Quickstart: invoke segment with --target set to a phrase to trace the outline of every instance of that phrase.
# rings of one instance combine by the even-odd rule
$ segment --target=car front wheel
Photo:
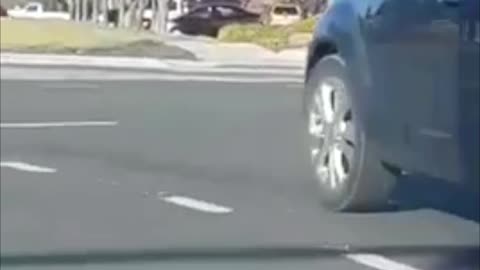
[[[366,136],[352,93],[353,89],[347,78],[345,61],[338,55],[330,55],[318,61],[311,71],[307,81],[304,96],[304,106],[306,117],[305,126],[308,154],[311,162],[313,175],[317,183],[320,201],[325,208],[335,211],[371,211],[385,206],[394,183],[394,175],[386,169],[376,155],[376,150]]]

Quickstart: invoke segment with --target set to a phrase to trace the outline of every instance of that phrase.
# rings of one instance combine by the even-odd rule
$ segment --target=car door
[[[221,15],[221,20],[219,23],[220,27],[222,27],[229,24],[238,23],[243,23],[254,22],[256,17],[240,8],[235,7],[231,6],[218,6],[217,9]]]
[[[212,6],[212,13],[208,24],[209,32],[211,36],[215,36],[217,35],[220,28],[224,25],[226,20],[228,20],[228,19],[224,14],[227,10],[227,14],[230,8],[219,5],[215,5],[217,6]]]
[[[375,91],[368,96],[376,101],[370,111],[373,121],[380,124],[373,129],[373,133],[377,138],[380,145],[385,148],[384,154],[388,160],[393,160],[409,170],[418,171],[444,178],[458,180],[461,174],[460,169],[461,158],[457,142],[459,113],[460,109],[458,80],[459,62],[459,5],[461,0],[369,0],[365,7],[364,20],[362,25],[366,39],[366,45],[371,71],[371,80]]]
[[[179,19],[178,27],[180,31],[186,34],[190,34],[195,35],[200,34],[204,34],[206,30],[208,22],[211,16],[211,7],[202,7],[196,9],[184,16]]]
[[[479,170],[480,158],[480,100],[480,4],[480,0],[462,0],[460,11],[459,66],[460,120],[459,122],[460,132],[459,140],[464,159],[463,162],[467,173],[466,178],[471,179],[476,186],[475,190],[479,190],[480,176]]]

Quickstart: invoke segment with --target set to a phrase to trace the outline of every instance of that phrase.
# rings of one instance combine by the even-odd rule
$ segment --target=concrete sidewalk
[[[303,66],[277,62],[275,63],[254,61],[250,62],[238,63],[231,61],[219,61],[215,62],[209,61],[172,60],[168,59],[145,58],[125,57],[99,56],[56,55],[58,54],[29,54],[7,53],[0,53],[0,64],[14,66],[63,66],[93,68],[109,68],[135,70],[160,70],[176,72],[192,72],[196,71],[209,72],[222,72],[239,73],[252,72],[252,68],[256,68],[255,73],[274,73],[288,75],[298,75],[303,74]]]
[[[0,64],[23,65],[64,65],[98,67],[151,69],[188,68],[192,68],[196,69],[212,67],[239,67],[248,68],[255,67],[276,68],[281,67],[288,68],[303,69],[306,57],[306,49],[300,49],[288,50],[278,53],[273,52],[255,45],[247,44],[231,44],[221,43],[204,38],[176,37],[164,37],[166,44],[179,47],[189,51],[196,55],[197,60],[189,60],[150,58],[132,57],[104,56],[91,56],[47,54],[0,53]]]
[[[202,61],[213,62],[219,62],[238,65],[258,65],[259,63],[275,65],[303,66],[305,62],[307,52],[306,48],[292,49],[285,50],[277,53],[253,44],[241,43],[222,43],[212,39],[204,38],[198,38],[166,37],[165,39],[168,44],[176,46],[189,51],[196,55],[197,58]]]

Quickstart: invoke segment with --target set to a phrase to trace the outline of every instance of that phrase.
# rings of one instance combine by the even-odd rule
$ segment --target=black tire
[[[353,87],[349,82],[346,72],[345,61],[338,55],[328,55],[317,62],[310,72],[306,83],[303,102],[306,124],[304,129],[308,147],[306,152],[311,158],[312,171],[318,187],[320,201],[323,207],[329,210],[337,212],[342,211],[371,211],[383,209],[388,203],[388,199],[395,182],[395,175],[388,171],[383,165],[377,154],[374,144],[370,141],[366,133],[352,94]],[[348,142],[344,145],[351,145],[353,150],[347,155],[342,155],[341,164],[349,169],[349,174],[342,174],[342,178],[335,176],[334,179],[343,179],[338,185],[330,183],[333,174],[340,175],[335,173],[336,167],[330,164],[334,162],[328,153],[334,153],[323,149],[330,149],[330,145],[335,144],[338,138],[337,134],[331,135],[312,135],[310,120],[323,121],[313,117],[309,114],[315,105],[318,112],[326,109],[318,110],[318,105],[326,102],[314,102],[314,97],[319,98],[314,94],[319,92],[321,87],[326,81],[338,83],[339,87],[338,93],[345,93],[338,96],[344,97],[337,107],[350,108],[346,115],[350,115],[348,120],[341,120],[353,127],[348,129],[348,133],[354,143]],[[321,130],[327,130],[331,134],[335,128],[330,128],[326,125],[337,126],[335,122],[338,117],[331,117],[330,123],[322,124]],[[343,156],[349,156],[351,160],[348,166],[344,165],[349,161]],[[318,147],[319,150],[312,151],[313,147]],[[344,123],[342,130],[347,130]],[[335,154],[335,160],[340,159]],[[322,96],[323,100],[329,101]],[[331,101],[332,104],[338,101]],[[319,152],[323,154],[314,154]]]

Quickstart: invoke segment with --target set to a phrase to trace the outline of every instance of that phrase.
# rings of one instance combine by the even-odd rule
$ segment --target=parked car
[[[183,0],[190,11],[196,8],[201,6],[210,5],[227,4],[236,6],[241,7],[244,2],[241,0]]]
[[[480,180],[479,172],[480,124],[479,114],[480,100],[479,66],[480,48],[480,11],[479,0],[434,0],[416,1],[394,0],[364,0],[360,6],[357,0],[333,0],[318,23],[309,50],[304,93],[305,131],[313,175],[318,184],[319,197],[326,208],[337,211],[360,210],[372,210],[385,205],[399,174],[429,175],[434,179],[443,179],[463,185],[478,192]]]
[[[194,35],[205,35],[215,37],[217,36],[219,29],[227,25],[237,23],[253,23],[259,21],[259,15],[247,11],[238,6],[225,3],[218,3],[214,4],[208,4],[199,6],[188,13],[173,20],[174,25],[170,31],[173,32],[178,31],[185,34]]]
[[[264,24],[275,25],[288,25],[299,21],[303,18],[302,13],[302,9],[299,4],[287,3],[276,3],[266,10],[268,10],[265,17]]]
[[[70,15],[68,12],[58,11],[46,11],[43,4],[39,2],[29,2],[23,7],[16,6],[14,9],[7,10],[10,17],[17,18],[44,19],[51,19],[70,20]]]

